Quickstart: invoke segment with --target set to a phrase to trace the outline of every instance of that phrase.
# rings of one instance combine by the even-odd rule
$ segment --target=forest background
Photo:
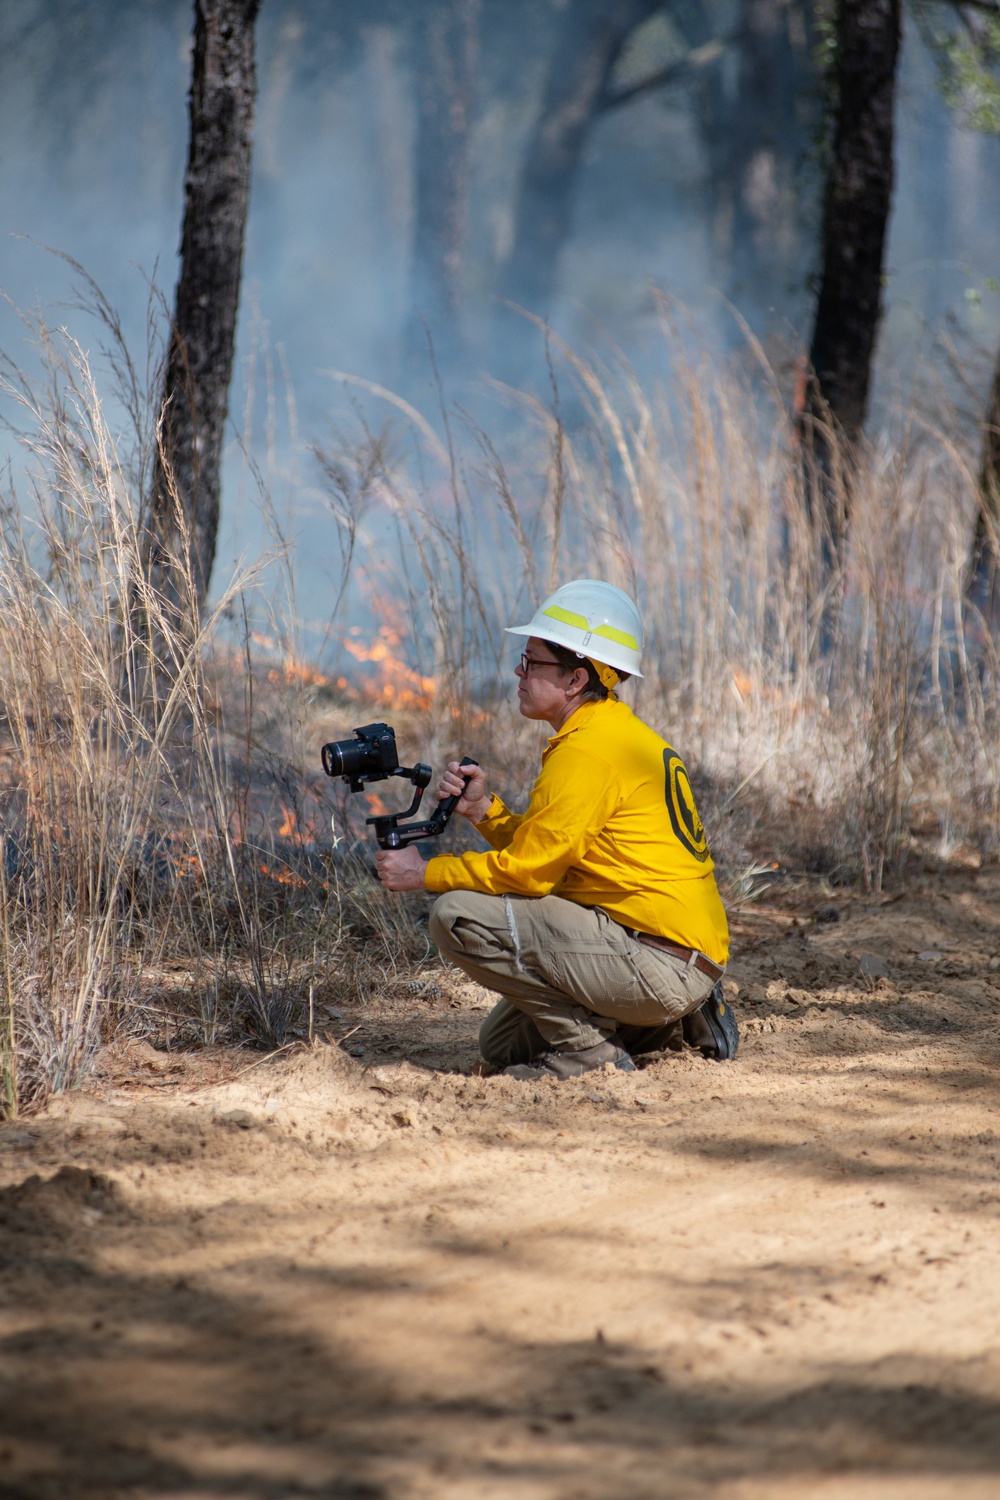
[[[358,814],[316,779],[318,745],[364,718],[393,715],[408,760],[488,753],[514,796],[537,748],[498,711],[508,673],[497,629],[566,575],[596,572],[636,591],[651,627],[639,709],[684,744],[729,899],[750,899],[766,870],[808,870],[875,889],[913,857],[994,859],[1000,838],[996,700],[993,368],[1000,329],[994,5],[872,3],[428,0],[419,6],[216,3],[185,4],[25,4],[4,7],[1,180],[13,237],[0,247],[10,476],[2,569],[7,783],[2,896],[6,938],[5,1097],[11,1113],[83,1074],[101,1037],[125,1025],[281,1045],[348,988],[362,997],[427,951],[370,882]]]
[[[429,52],[426,22],[449,14],[447,5],[262,5],[256,25],[257,98],[250,198],[231,410],[241,431],[250,386],[261,410],[267,344],[273,389],[272,458],[293,481],[300,597],[310,623],[324,630],[331,588],[329,522],[311,469],[294,447],[322,440],[339,394],[319,372],[340,369],[416,397],[432,415],[436,402],[422,318],[429,324],[450,397],[484,401],[483,376],[545,382],[541,340],[499,299],[508,298],[545,319],[579,352],[623,353],[644,381],[662,380],[667,367],[654,288],[686,308],[692,337],[714,352],[746,357],[745,318],[783,374],[810,344],[822,255],[822,210],[835,10],[802,3],[520,4],[470,6],[466,136],[451,243],[436,255],[425,228],[433,133],[419,126],[423,98],[458,87]],[[149,280],[170,300],[176,278],[188,121],[193,16],[187,3],[17,4],[4,7],[2,115],[5,145],[0,171],[9,234],[0,249],[3,348],[19,352],[18,309],[66,306],[75,277],[32,240],[73,256],[103,289],[132,348],[145,347]],[[927,41],[962,33],[962,14],[943,4],[903,8],[895,97],[895,181],[883,268],[885,298],[873,369],[873,432],[892,403],[943,370],[942,334],[952,340],[968,384],[961,405],[970,422],[982,420],[1000,325],[1000,297],[994,288],[999,144],[982,130],[982,102],[969,77],[942,91],[943,50]],[[539,250],[540,267],[510,265],[533,220],[520,201],[547,87],[561,73],[579,91],[580,137],[564,160],[570,203],[563,234]],[[229,568],[256,532],[240,496],[240,447],[229,431],[223,557]],[[571,78],[573,36],[603,79]]]

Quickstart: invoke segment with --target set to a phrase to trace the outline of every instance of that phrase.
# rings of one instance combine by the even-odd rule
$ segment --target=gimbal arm
[[[413,781],[417,789],[413,802],[406,811],[369,817],[365,823],[373,826],[377,843],[382,849],[398,849],[414,842],[441,835],[450,820],[461,794],[456,794],[440,800],[434,812],[429,819],[399,827],[400,821],[411,816],[418,810],[424,789],[430,776],[422,777],[427,767],[420,765],[410,770],[400,767],[395,774],[402,774]],[[463,757],[460,766],[477,766],[478,762],[469,757]],[[467,786],[469,777],[463,778]]]

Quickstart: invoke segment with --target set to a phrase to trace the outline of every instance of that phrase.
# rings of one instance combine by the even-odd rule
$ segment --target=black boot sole
[[[731,1008],[724,1001],[721,981],[714,986],[710,995],[701,1008],[701,1014],[709,1026],[715,1042],[714,1052],[706,1048],[702,1049],[704,1055],[718,1061],[731,1060],[735,1057],[739,1046],[739,1031],[735,1016]]]

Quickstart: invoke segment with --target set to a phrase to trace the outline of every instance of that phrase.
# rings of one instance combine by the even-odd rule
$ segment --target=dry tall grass
[[[32,383],[9,369],[3,393],[17,411],[31,493],[11,496],[0,513],[0,934],[4,976],[0,990],[0,1115],[17,1113],[80,1081],[101,1041],[122,1030],[154,1029],[167,1015],[181,1035],[279,1045],[308,1008],[311,1019],[353,930],[386,926],[370,874],[302,834],[299,821],[319,779],[288,758],[288,732],[263,746],[250,657],[218,641],[220,623],[255,584],[255,569],[245,569],[228,583],[207,620],[185,619],[153,589],[143,558],[143,497],[150,433],[112,434],[88,359],[73,338],[36,326],[46,378]],[[287,725],[300,717],[287,701],[298,685],[290,679],[279,715],[269,683],[271,722]]]
[[[961,597],[975,483],[960,443],[914,420],[851,465],[849,538],[836,568],[808,502],[806,467],[778,383],[767,374],[752,387],[688,357],[670,332],[670,384],[650,393],[624,368],[598,370],[553,341],[554,401],[502,392],[511,412],[502,443],[458,410],[431,420],[396,399],[396,430],[363,423],[359,439],[318,455],[343,555],[343,607],[365,595],[347,644],[383,675],[371,688],[302,668],[291,610],[269,660],[255,659],[245,599],[257,580],[253,569],[232,578],[207,622],[182,621],[166,609],[143,568],[142,504],[154,436],[137,382],[130,384],[131,436],[112,435],[89,363],[74,341],[37,330],[47,363],[43,383],[7,378],[32,466],[32,493],[11,495],[0,516],[0,941],[0,1112],[12,1114],[81,1079],[102,1038],[168,1024],[182,1041],[278,1044],[319,1024],[340,995],[365,996],[427,955],[418,909],[382,895],[372,877],[360,809],[318,773],[319,744],[371,716],[396,721],[404,761],[473,753],[515,804],[530,785],[541,737],[510,705],[514,654],[501,630],[569,576],[603,576],[636,593],[649,626],[645,678],[625,692],[690,761],[728,896],[746,898],[764,861],[811,867],[876,890],[906,856],[912,823],[937,824],[942,852],[964,840],[991,859],[1000,843],[996,649]],[[167,675],[141,668],[154,640],[171,660]],[[415,433],[421,452],[397,440],[401,420]],[[577,417],[567,424],[559,409],[571,389]],[[325,834],[333,808],[340,839]]]
[[[985,859],[998,849],[997,654],[962,593],[976,500],[973,458],[951,434],[903,414],[877,447],[834,463],[835,502],[851,513],[846,543],[831,568],[831,540],[809,500],[811,477],[785,394],[758,349],[759,378],[751,384],[689,355],[675,328],[664,329],[669,380],[651,393],[623,366],[600,369],[551,339],[553,359],[581,417],[569,429],[559,416],[559,391],[549,404],[506,391],[521,420],[504,449],[461,413],[435,430],[402,403],[395,403],[422,451],[420,468],[397,457],[388,431],[369,426],[353,459],[353,480],[329,495],[340,528],[381,596],[404,601],[414,668],[433,677],[437,690],[421,743],[440,759],[460,749],[488,758],[501,789],[522,798],[538,755],[538,735],[499,707],[511,692],[513,656],[499,626],[528,616],[541,595],[573,575],[606,577],[637,595],[648,627],[644,679],[624,691],[637,708],[692,761],[728,893],[739,896],[759,856],[825,871],[876,891],[909,848],[909,818],[939,825],[942,850],[965,839]]]

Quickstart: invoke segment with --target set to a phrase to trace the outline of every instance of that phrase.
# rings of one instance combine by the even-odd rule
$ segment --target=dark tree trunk
[[[480,0],[440,0],[418,12],[417,81],[418,116],[412,298],[413,306],[406,333],[408,359],[421,365],[426,362],[428,331],[438,352],[449,359],[458,351],[471,134],[479,34]]]
[[[606,100],[611,72],[627,37],[643,21],[662,6],[662,0],[568,0],[550,64],[541,111],[527,148],[515,213],[515,232],[512,252],[501,278],[501,295],[540,317],[549,317],[556,291],[559,254],[569,229],[572,196],[588,130]]]
[[[895,75],[900,38],[900,0],[838,0],[835,79],[836,97],[835,127],[825,195],[822,235],[822,270],[810,356],[812,378],[805,416],[832,423],[851,444],[863,434],[871,369],[882,305],[883,255],[894,181],[893,146]]]
[[[966,589],[967,600],[977,613],[983,630],[995,639],[1000,629],[1000,470],[1000,358],[998,358],[993,380],[984,429],[979,482],[979,503]]]
[[[204,607],[215,556],[220,504],[220,466],[233,357],[251,169],[251,142],[255,96],[254,27],[261,0],[196,0],[189,142],[179,275],[163,393],[161,452],[153,473],[148,561],[153,582],[182,625],[193,626]]]

